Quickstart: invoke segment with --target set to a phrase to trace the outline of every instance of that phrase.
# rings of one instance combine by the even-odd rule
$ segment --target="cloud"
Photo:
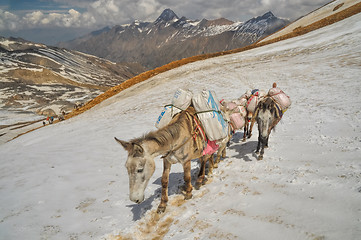
[[[329,2],[329,0],[295,0],[291,1],[285,0],[224,0],[222,1],[216,0],[124,0],[120,1],[116,0],[53,0],[53,3],[59,4],[59,9],[52,12],[37,10],[23,15],[6,11],[0,10],[0,30],[7,30],[56,26],[61,27],[73,28],[78,27],[94,29],[109,25],[128,23],[136,19],[147,21],[154,21],[161,13],[166,8],[171,8],[179,17],[184,16],[191,19],[202,19],[200,18],[214,19],[224,17],[234,21],[244,21],[252,17],[260,15],[268,11],[272,11],[276,16],[295,19]],[[59,10],[60,8],[70,10]]]
[[[17,28],[17,23],[19,20],[19,19],[16,15],[9,12],[8,11],[4,11],[0,9],[0,30],[13,30]]]

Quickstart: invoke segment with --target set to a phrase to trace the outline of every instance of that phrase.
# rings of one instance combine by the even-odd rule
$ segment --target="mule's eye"
[[[142,168],[143,169],[138,169],[137,171],[138,173],[142,173],[144,169]]]

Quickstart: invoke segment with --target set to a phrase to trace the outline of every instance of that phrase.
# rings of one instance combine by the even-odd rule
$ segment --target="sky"
[[[193,239],[257,239],[261,240],[300,239],[304,240],[339,239],[350,240],[361,239],[361,164],[360,160],[361,148],[360,76],[361,48],[361,13],[344,20],[301,36],[242,52],[190,63],[162,73],[127,89],[73,118],[32,131],[0,146],[0,239],[76,239],[80,240],[97,239],[109,240],[124,239],[170,239],[174,240]],[[114,136],[127,141],[155,129],[155,123],[165,104],[169,104],[177,88],[190,89],[195,94],[205,89],[214,90],[218,99],[232,100],[239,97],[248,90],[256,88],[268,90],[274,81],[291,98],[292,104],[270,136],[269,143],[262,161],[257,161],[254,151],[257,145],[258,130],[255,125],[252,137],[242,142],[243,130],[237,130],[227,150],[227,158],[223,159],[207,183],[198,190],[193,190],[193,198],[186,201],[178,189],[183,183],[183,173],[181,164],[172,165],[169,179],[169,200],[166,212],[159,216],[155,212],[160,201],[161,179],[163,165],[160,156],[155,158],[156,169],[145,191],[145,201],[137,205],[129,200],[128,174],[125,165],[128,153],[114,140]],[[191,162],[193,183],[198,173],[198,160]]]
[[[37,40],[43,43],[56,43],[65,39],[69,40],[89,32],[100,29],[107,26],[130,23],[135,20],[148,21],[154,21],[162,12],[165,8],[170,8],[180,17],[184,16],[193,20],[206,18],[210,20],[223,17],[233,21],[245,21],[255,16],[261,15],[271,10],[276,16],[294,20],[331,1],[329,0],[245,0],[241,1],[237,0],[163,0],[0,0],[0,36],[10,37],[9,36],[21,37],[32,41]]]

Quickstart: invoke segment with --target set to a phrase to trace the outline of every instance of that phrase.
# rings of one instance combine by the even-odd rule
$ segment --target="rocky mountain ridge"
[[[130,78],[144,71],[140,65],[127,63],[122,64],[113,62],[93,56],[75,51],[33,43],[22,39],[0,37],[0,107],[9,110],[17,110],[33,112],[40,111],[45,108],[53,108],[55,112],[59,112],[60,108],[70,109],[74,106],[76,102],[84,102],[93,98],[113,86],[117,85]]]
[[[185,17],[180,18],[170,9],[165,9],[159,17],[153,22],[149,22],[135,21],[129,24],[115,26],[111,28],[106,28],[68,42],[59,43],[58,46],[76,50],[94,55],[117,62],[137,62],[149,69],[161,66],[172,61],[196,55],[224,51],[245,46],[253,43],[286,26],[289,22],[288,20],[275,17],[270,11],[261,16],[253,18],[245,22],[235,22],[222,18],[214,20],[190,20]]]

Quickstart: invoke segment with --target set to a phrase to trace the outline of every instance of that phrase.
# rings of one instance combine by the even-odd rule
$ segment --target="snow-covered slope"
[[[263,42],[274,39],[281,36],[291,33],[296,29],[300,27],[305,27],[332,15],[340,12],[361,2],[361,0],[333,0],[335,1],[331,1],[326,5],[308,14],[293,22],[281,30],[265,38],[261,41],[259,42]]]
[[[0,239],[129,239],[303,239],[358,239],[361,235],[361,125],[360,98],[361,84],[359,80],[361,73],[361,13],[345,20],[302,36],[248,51],[192,63],[158,75],[140,84],[134,86],[105,101],[83,114],[66,121],[37,130],[0,146],[1,165],[0,172]],[[154,123],[163,106],[169,103],[175,90],[179,87],[191,89],[195,93],[204,89],[214,90],[219,98],[236,99],[249,89],[258,88],[268,90],[274,81],[292,98],[293,104],[270,137],[270,147],[266,149],[264,161],[257,161],[254,152],[257,142],[257,132],[245,143],[241,142],[242,131],[236,133],[228,150],[228,157],[222,161],[207,184],[194,193],[193,199],[184,202],[177,188],[184,182],[180,165],[173,165],[170,177],[170,201],[166,212],[159,216],[154,212],[160,200],[162,163],[160,159],[156,160],[156,170],[146,191],[146,200],[137,206],[128,199],[128,176],[125,168],[126,152],[114,141],[113,137],[129,140],[155,128]],[[197,174],[197,161],[192,161],[192,176]]]

